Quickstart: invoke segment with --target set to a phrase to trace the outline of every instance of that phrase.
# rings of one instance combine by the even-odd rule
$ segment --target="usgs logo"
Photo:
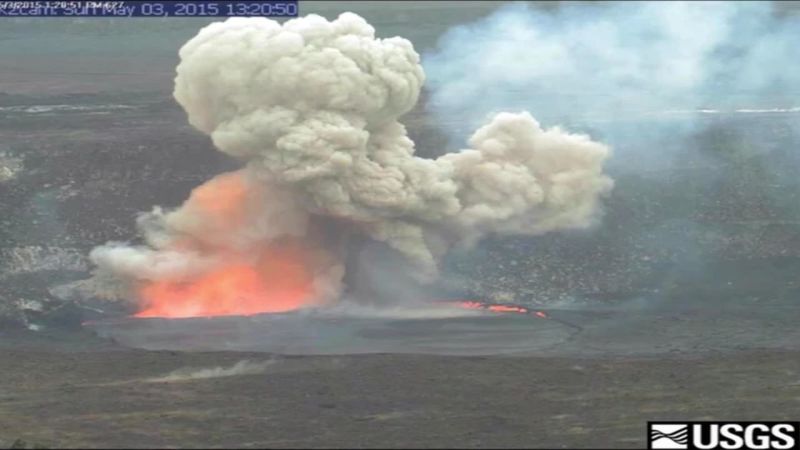
[[[753,449],[800,450],[800,422],[704,422],[648,422],[648,449]]]

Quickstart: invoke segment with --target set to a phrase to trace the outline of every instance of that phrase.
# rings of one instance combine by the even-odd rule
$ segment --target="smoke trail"
[[[472,243],[489,234],[539,234],[555,230],[588,227],[598,218],[600,198],[609,192],[613,183],[601,170],[610,150],[604,145],[557,128],[544,129],[528,112],[497,114],[470,136],[469,148],[434,159],[420,159],[399,118],[416,104],[425,75],[411,43],[403,38],[375,39],[375,30],[359,16],[346,12],[333,21],[312,15],[281,24],[264,18],[235,18],[207,26],[181,48],[174,95],[186,111],[191,124],[208,135],[219,150],[240,159],[246,165],[241,171],[221,176],[196,189],[184,206],[166,213],[158,208],[138,220],[147,244],[138,248],[113,243],[93,250],[91,258],[103,270],[135,284],[146,284],[139,296],[170,297],[172,305],[186,297],[215,297],[242,284],[251,287],[244,293],[237,287],[237,298],[261,296],[282,286],[292,301],[281,301],[287,305],[335,294],[341,281],[343,260],[339,243],[354,232],[385,244],[406,258],[418,280],[434,280],[439,258],[451,245]],[[284,286],[288,269],[268,270],[275,262],[290,260],[296,284]],[[277,253],[274,246],[289,240],[289,251]],[[193,284],[190,289],[175,286],[176,281]],[[231,267],[240,267],[231,279]]]
[[[143,381],[150,383],[181,382],[226,377],[263,374],[270,365],[274,364],[274,360],[269,360],[261,362],[253,362],[246,360],[241,360],[232,366],[227,368],[223,367],[205,368],[201,369],[189,368],[178,369],[160,377],[149,378]]]

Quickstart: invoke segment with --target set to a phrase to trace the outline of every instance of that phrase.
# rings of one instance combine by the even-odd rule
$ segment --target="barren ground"
[[[650,358],[464,357],[389,355],[279,357],[261,353],[137,351],[119,348],[84,335],[2,336],[3,381],[0,385],[0,442],[6,446],[19,437],[30,444],[61,447],[436,447],[644,448],[646,420],[716,419],[723,420],[794,420],[800,395],[800,365],[797,352],[755,351],[699,358],[683,357]],[[245,359],[255,362],[273,359],[263,373],[185,381],[147,382],[148,378],[164,376],[177,369],[227,367]]]

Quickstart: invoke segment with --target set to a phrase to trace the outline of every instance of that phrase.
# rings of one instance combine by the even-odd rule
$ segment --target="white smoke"
[[[274,364],[275,360],[269,360],[261,362],[253,362],[246,360],[242,360],[230,367],[220,367],[196,369],[197,368],[184,368],[175,370],[164,376],[149,378],[143,381],[149,383],[158,383],[181,382],[207,379],[238,376],[264,374],[270,365]]]
[[[431,94],[428,106],[438,117],[465,121],[474,126],[483,121],[487,114],[510,107],[533,109],[544,122],[568,120],[573,123],[583,120],[618,123],[623,118],[641,119],[642,115],[674,111],[703,112],[766,108],[791,109],[796,98],[786,93],[795,93],[800,79],[796,66],[800,60],[800,16],[783,11],[770,2],[708,2],[562,2],[551,9],[520,2],[503,6],[488,17],[450,29],[441,37],[436,48],[422,55]],[[450,137],[457,142],[464,138],[453,133]]]
[[[174,93],[192,125],[210,136],[217,149],[242,160],[246,166],[240,173],[246,180],[247,213],[230,220],[226,211],[193,213],[192,199],[180,208],[167,214],[158,209],[139,220],[148,244],[142,247],[110,245],[95,249],[91,258],[100,266],[128,278],[143,279],[192,275],[218,263],[228,250],[244,254],[256,244],[289,235],[304,236],[318,217],[325,217],[390,246],[407,258],[420,279],[431,280],[437,275],[437,259],[453,244],[473,242],[491,233],[538,234],[561,229],[588,227],[598,216],[600,198],[609,192],[613,182],[601,172],[610,149],[584,136],[570,134],[557,128],[545,129],[527,112],[498,114],[471,136],[470,148],[434,159],[416,157],[415,145],[398,119],[416,104],[425,76],[412,44],[403,38],[377,39],[373,27],[356,14],[344,13],[331,22],[315,14],[281,24],[265,18],[234,18],[207,26],[181,48]]]

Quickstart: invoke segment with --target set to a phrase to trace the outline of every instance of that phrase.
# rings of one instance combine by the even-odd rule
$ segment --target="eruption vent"
[[[468,140],[471,148],[432,159],[415,157],[415,147],[398,119],[415,105],[425,76],[411,42],[401,38],[375,39],[375,30],[359,16],[347,12],[331,22],[315,14],[281,24],[265,18],[234,18],[205,27],[181,49],[174,94],[194,127],[208,134],[218,149],[243,161],[242,170],[218,176],[195,190],[183,205],[169,213],[156,208],[138,220],[146,245],[110,243],[95,249],[91,255],[100,272],[125,283],[140,303],[140,316],[176,317],[282,311],[333,300],[341,292],[347,236],[354,233],[382,242],[402,255],[417,279],[424,282],[436,279],[438,258],[452,245],[473,243],[490,233],[536,234],[591,225],[598,215],[600,198],[609,192],[613,183],[601,170],[610,150],[582,135],[569,134],[557,128],[545,130],[528,112],[497,114]]]

